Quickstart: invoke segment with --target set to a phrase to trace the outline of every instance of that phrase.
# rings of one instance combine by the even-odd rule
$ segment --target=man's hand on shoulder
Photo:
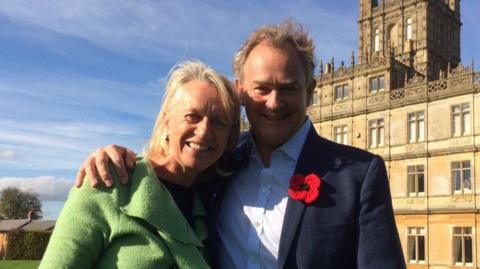
[[[128,181],[128,176],[127,169],[132,170],[135,166],[135,153],[127,148],[115,145],[110,145],[98,149],[88,156],[80,168],[77,173],[75,186],[78,188],[83,184],[86,177],[90,178],[90,185],[93,187],[97,187],[101,179],[107,187],[111,187],[113,184],[113,180],[108,168],[110,160],[119,176],[122,184],[126,184]],[[98,177],[99,174],[100,180]]]

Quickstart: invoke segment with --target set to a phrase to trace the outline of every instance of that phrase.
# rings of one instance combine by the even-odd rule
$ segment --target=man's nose
[[[284,102],[282,99],[282,97],[278,90],[272,90],[267,96],[266,105],[268,109],[272,110],[276,110],[283,107],[284,103]]]

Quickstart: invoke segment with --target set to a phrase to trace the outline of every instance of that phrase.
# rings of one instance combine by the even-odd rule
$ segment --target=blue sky
[[[290,1],[222,1],[218,0],[204,1],[183,0],[171,1],[125,1],[103,0],[65,1],[59,0],[29,1],[2,1],[0,5],[0,188],[14,186],[39,193],[44,205],[44,218],[56,218],[71,186],[77,169],[87,155],[97,147],[113,143],[127,146],[139,152],[149,136],[162,98],[166,76],[174,64],[187,59],[199,59],[231,77],[231,58],[242,42],[254,28],[266,23],[277,23],[286,18],[291,18],[303,24],[315,39],[318,59],[330,60],[332,56],[348,63],[352,50],[357,50],[357,30],[358,0],[317,1],[310,0]],[[462,22],[463,20],[461,51],[462,61],[469,65],[472,59],[480,63],[480,23],[477,18],[480,11],[480,0],[462,0]]]

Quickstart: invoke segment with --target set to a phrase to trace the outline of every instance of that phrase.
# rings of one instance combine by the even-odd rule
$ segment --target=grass
[[[39,260],[0,260],[0,269],[33,269],[38,268],[38,266],[40,262]]]

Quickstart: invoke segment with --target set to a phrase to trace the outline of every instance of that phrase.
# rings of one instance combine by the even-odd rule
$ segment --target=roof
[[[56,222],[55,220],[32,220],[31,222],[21,228],[22,230],[27,231],[49,231],[53,230],[54,227]]]
[[[18,229],[21,228],[33,220],[27,219],[8,219],[6,220],[1,220],[0,223],[0,232],[4,232],[13,231]]]

